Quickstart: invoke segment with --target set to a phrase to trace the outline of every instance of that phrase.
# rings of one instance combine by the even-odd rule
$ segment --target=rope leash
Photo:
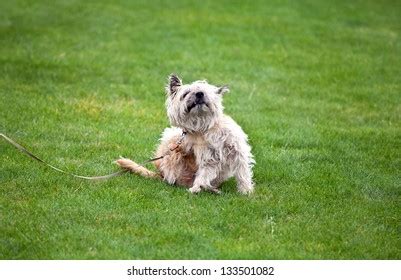
[[[2,133],[0,133],[0,136],[20,151],[35,160],[47,166],[54,170],[67,175],[77,178],[88,180],[104,180],[109,179],[113,177],[119,176],[129,171],[124,169],[110,174],[99,176],[84,176],[65,171],[48,163],[35,155],[27,149],[12,139],[8,137]],[[168,152],[164,155],[156,158],[152,158],[141,163],[139,166],[142,166],[146,164],[163,158],[169,154]],[[180,138],[177,142],[175,147],[169,151],[173,151],[178,148],[181,144],[187,132],[183,132]]]

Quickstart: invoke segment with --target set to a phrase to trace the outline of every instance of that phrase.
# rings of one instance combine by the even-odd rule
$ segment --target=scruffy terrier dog
[[[250,194],[254,188],[252,177],[252,167],[254,163],[251,148],[247,142],[247,136],[236,122],[231,118],[223,113],[222,98],[223,94],[229,91],[226,86],[219,87],[209,84],[205,81],[196,81],[190,84],[183,84],[179,77],[172,74],[166,87],[167,95],[166,106],[169,119],[172,127],[165,129],[162,135],[160,144],[156,152],[155,157],[164,157],[154,162],[159,173],[153,172],[128,159],[123,158],[116,161],[121,167],[132,172],[146,177],[161,178],[169,183],[188,187],[191,193],[199,193],[202,189],[218,193],[220,184],[232,176],[236,178],[238,191],[243,194]]]

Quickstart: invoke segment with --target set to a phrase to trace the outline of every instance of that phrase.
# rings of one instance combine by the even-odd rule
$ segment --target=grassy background
[[[176,72],[186,81],[204,78],[215,84],[229,84],[232,92],[225,96],[226,111],[249,133],[257,163],[255,167],[256,193],[250,197],[237,195],[234,180],[224,184],[222,197],[204,193],[196,196],[163,183],[127,175],[105,182],[93,183],[70,178],[47,169],[21,154],[0,140],[0,259],[184,259],[188,258],[225,259],[360,259],[401,259],[401,253],[401,104],[401,40],[400,1],[307,1],[0,1],[0,131],[20,142],[48,161],[74,172],[90,175],[109,173],[117,168],[110,163],[121,154],[142,161],[152,154],[161,132],[168,124],[164,108],[164,84],[169,73]]]

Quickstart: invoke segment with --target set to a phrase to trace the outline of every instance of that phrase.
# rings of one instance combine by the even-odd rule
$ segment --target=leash
[[[110,174],[98,176],[84,176],[65,171],[48,163],[35,155],[27,149],[12,139],[8,137],[2,133],[0,133],[0,136],[20,151],[35,160],[58,172],[77,178],[88,180],[103,180],[112,178],[118,176],[122,175],[129,171],[124,169]],[[146,164],[163,158],[169,154],[169,152],[164,155],[156,158],[152,158],[141,163],[139,166],[142,166]],[[186,133],[184,130],[180,138],[177,142],[175,147],[169,150],[173,151],[179,147],[185,137]]]

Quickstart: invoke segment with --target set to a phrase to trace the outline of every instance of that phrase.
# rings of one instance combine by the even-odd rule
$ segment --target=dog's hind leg
[[[140,165],[129,159],[123,158],[119,158],[121,159],[116,160],[116,162],[120,167],[129,171],[147,178],[154,178],[161,179],[163,178],[159,174],[148,169]]]
[[[252,180],[252,171],[250,166],[244,159],[238,166],[236,171],[235,176],[237,183],[237,188],[240,193],[245,194],[249,194],[253,192],[254,188],[254,184]]]

